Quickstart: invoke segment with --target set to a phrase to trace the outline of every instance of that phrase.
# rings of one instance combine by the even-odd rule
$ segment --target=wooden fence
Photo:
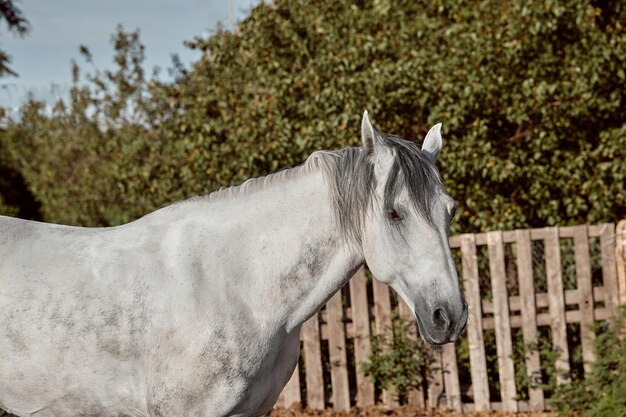
[[[435,407],[444,405],[458,411],[501,409],[510,411],[545,410],[544,392],[538,385],[527,387],[526,400],[518,400],[513,355],[513,333],[521,329],[524,344],[536,342],[541,329],[549,330],[552,348],[558,355],[555,365],[557,384],[569,383],[571,351],[568,341],[574,323],[582,352],[583,372],[588,372],[594,359],[592,322],[612,317],[619,303],[626,303],[625,243],[626,221],[622,221],[616,229],[614,224],[572,226],[459,235],[451,237],[450,244],[458,264],[470,315],[466,333],[470,375],[459,374],[458,348],[451,344],[433,350],[429,376],[422,389],[413,389],[408,396],[408,403],[417,406]],[[403,302],[392,294],[387,286],[367,277],[362,268],[343,290],[336,294],[319,313],[306,322],[301,331],[302,360],[282,393],[277,406],[288,407],[298,402],[312,409],[332,408],[338,411],[381,402],[391,407],[397,403],[392,392],[376,392],[373,384],[361,371],[361,364],[368,360],[372,335],[385,333],[391,326],[392,312],[396,311],[400,317],[412,320],[412,314]],[[487,332],[495,332],[499,392],[489,385],[487,358],[484,339]],[[540,381],[542,373],[540,356],[537,351],[529,351],[523,358],[530,381]]]

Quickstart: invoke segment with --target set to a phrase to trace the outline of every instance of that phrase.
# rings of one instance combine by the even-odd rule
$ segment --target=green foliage
[[[623,339],[626,332],[626,308],[622,307],[618,315],[609,322],[604,330],[596,339],[594,343],[596,354],[596,360],[593,364],[591,373],[582,381],[557,387],[555,394],[550,401],[551,405],[563,416],[578,413],[590,417],[621,417],[626,415],[626,344]]]
[[[150,84],[145,80],[141,64],[145,56],[137,32],[127,33],[119,29],[113,40],[117,52],[115,57],[116,69],[87,75],[85,84],[81,84],[81,72],[77,64],[73,64],[73,81],[69,105],[60,100],[49,115],[42,103],[31,101],[23,105],[19,122],[8,121],[6,129],[0,131],[0,145],[4,145],[6,159],[21,172],[30,190],[41,204],[41,214],[46,221],[91,226],[104,226],[128,222],[158,208],[165,203],[184,198],[183,184],[178,179],[178,173],[170,164],[184,165],[176,159],[176,142],[168,140],[157,131],[160,111],[153,108],[160,103],[156,94],[148,92]],[[90,62],[89,50],[82,48],[84,58]]]
[[[0,194],[0,215],[15,216],[17,216],[18,212],[17,208],[11,205],[6,204],[3,198]]]
[[[5,153],[2,150],[2,144],[0,141],[0,175],[0,195],[0,215],[4,215],[17,216],[19,209],[13,205],[6,202],[3,194],[7,193],[7,189],[12,186],[7,180],[8,175],[6,175],[4,171],[8,170],[7,166],[9,161],[6,161]]]
[[[382,389],[394,388],[393,392],[401,403],[405,403],[410,389],[421,387],[423,380],[428,376],[429,366],[431,362],[430,349],[419,339],[408,337],[409,333],[415,335],[414,327],[416,323],[403,320],[395,312],[392,317],[392,326],[386,334],[373,336],[371,350],[368,361],[362,364],[362,372],[370,377],[373,383]]]
[[[623,204],[613,205],[608,199],[624,200],[623,149],[626,144],[623,82],[619,75],[626,52],[614,42],[625,38],[618,16],[625,17],[623,6],[602,10],[580,1],[563,6],[547,4],[484,2],[480,4],[397,2],[330,2],[312,5],[305,2],[283,1],[256,10],[237,35],[226,34],[193,45],[207,51],[208,57],[196,66],[194,76],[227,72],[232,82],[221,83],[214,102],[222,118],[237,128],[224,139],[226,149],[271,147],[252,156],[250,168],[281,158],[290,165],[321,144],[333,147],[359,142],[355,130],[362,107],[368,106],[381,128],[410,137],[420,137],[435,121],[444,120],[448,141],[441,163],[451,194],[465,204],[459,230],[505,228],[614,219],[623,215]],[[208,95],[214,86],[203,77],[199,78]],[[188,119],[192,132],[203,132],[202,128]]]
[[[422,138],[430,125],[442,120],[447,143],[439,161],[449,193],[461,204],[461,213],[451,232],[613,221],[626,216],[626,157],[626,89],[626,3],[571,0],[564,3],[484,0],[478,3],[403,1],[321,0],[314,3],[300,0],[278,0],[258,6],[234,33],[222,31],[188,44],[204,53],[191,69],[175,68],[176,80],[168,83],[146,78],[142,66],[144,52],[137,35],[119,30],[112,40],[117,51],[114,70],[83,76],[79,66],[74,65],[74,83],[69,101],[57,103],[51,115],[40,102],[25,103],[19,120],[3,119],[0,140],[41,206],[44,220],[86,225],[111,225],[127,222],[165,204],[302,162],[312,151],[358,144],[359,118],[366,107],[379,128],[410,138]],[[88,50],[81,48],[89,66]]]
[[[530,343],[524,343],[521,333],[521,329],[518,328],[513,347],[513,357],[515,365],[515,382],[518,393],[517,400],[529,400],[529,389],[534,388],[540,388],[546,397],[550,397],[556,388],[556,369],[555,364],[561,353],[554,350],[548,334],[545,331],[539,334],[537,341]],[[537,374],[529,375],[526,365],[526,358],[533,353],[538,353],[541,365],[541,374]]]

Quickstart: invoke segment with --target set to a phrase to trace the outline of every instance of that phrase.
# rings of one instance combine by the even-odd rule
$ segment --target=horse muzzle
[[[468,316],[468,306],[464,299],[461,306],[454,306],[447,302],[443,302],[436,305],[428,312],[424,311],[420,313],[416,312],[416,317],[420,334],[424,341],[433,345],[440,345],[456,341],[459,335],[466,327]]]

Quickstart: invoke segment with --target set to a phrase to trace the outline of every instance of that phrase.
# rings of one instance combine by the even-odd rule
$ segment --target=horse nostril
[[[433,313],[433,323],[439,328],[446,330],[449,328],[450,322],[443,308],[436,308]]]

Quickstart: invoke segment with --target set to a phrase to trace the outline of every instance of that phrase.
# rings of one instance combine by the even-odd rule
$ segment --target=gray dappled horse
[[[379,281],[388,283],[414,311],[421,335],[427,343],[440,344],[454,341],[467,321],[467,306],[461,294],[448,243],[449,225],[456,206],[445,192],[434,164],[442,145],[439,124],[430,130],[421,149],[411,142],[375,131],[365,113],[362,122],[362,147],[313,153],[302,166],[166,207],[129,224],[107,228],[71,227],[0,217],[0,407],[20,416],[258,416],[270,410],[298,362],[300,326],[323,306],[365,262]]]

